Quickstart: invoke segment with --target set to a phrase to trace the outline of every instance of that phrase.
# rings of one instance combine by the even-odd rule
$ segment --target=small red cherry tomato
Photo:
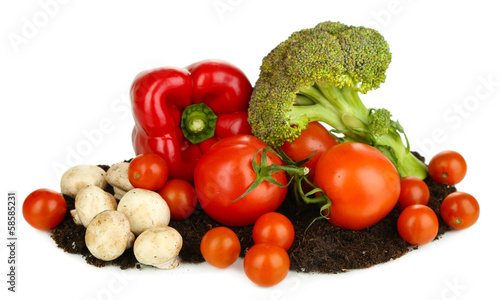
[[[129,182],[136,188],[141,188],[156,191],[164,185],[168,177],[168,166],[165,160],[160,156],[154,153],[145,153],[139,155],[131,161],[128,172]]]
[[[64,219],[67,209],[67,205],[65,199],[60,193],[47,189],[38,189],[29,194],[24,201],[22,210],[25,220],[33,227],[40,230],[47,230],[55,227]]]
[[[290,261],[287,252],[281,247],[277,245],[269,243],[259,243],[261,244],[256,244],[250,248],[244,258],[244,271],[248,278],[253,282],[258,285],[266,287],[274,286],[286,278],[290,268]]]
[[[197,203],[197,199],[195,189],[192,184],[184,180],[180,179],[173,179],[166,182],[164,186],[159,189],[158,192],[168,204],[170,211],[171,218],[175,220],[182,220],[188,218],[194,211],[196,207]]]
[[[225,268],[233,264],[239,256],[241,251],[241,244],[236,234],[231,229],[221,226],[210,229],[204,236],[200,244],[200,251],[205,260],[211,265],[220,268]]]
[[[435,182],[440,183],[445,183],[449,185],[453,185],[457,184],[462,181],[466,174],[467,170],[467,165],[465,159],[458,153],[454,151],[442,151],[433,157],[429,163],[428,167],[428,171],[430,176]]]
[[[446,197],[443,201],[441,205],[441,216],[444,222],[449,226],[457,230],[465,229],[475,224],[479,217],[480,212],[480,208],[478,203],[476,199],[471,195],[467,193],[461,192],[453,192]]]
[[[396,208],[401,212],[407,207],[414,204],[418,204],[427,205],[429,201],[430,196],[430,192],[428,187],[426,183],[422,180],[416,177],[411,176],[407,176],[400,179],[401,189],[398,201]]]
[[[432,241],[437,235],[439,227],[439,221],[434,211],[427,206],[419,204],[415,204],[406,208],[399,216],[397,224],[398,231],[401,237],[407,242],[414,245],[423,245]]]
[[[294,161],[299,161],[308,158],[315,150],[316,152],[309,161],[302,165],[309,168],[309,173],[308,177],[310,181],[313,181],[315,175],[315,171],[317,163],[322,154],[332,147],[338,144],[337,140],[329,134],[329,132],[320,122],[312,122],[308,124],[307,129],[301,131],[301,135],[298,138],[291,142],[286,142],[280,147],[286,155]]]
[[[285,216],[279,213],[275,212],[271,212],[263,215],[258,218],[254,225],[252,233],[253,239],[255,244],[262,243],[266,242],[275,244],[281,247],[285,250],[288,250],[291,246],[294,240],[295,235],[295,231],[293,225],[289,219]]]

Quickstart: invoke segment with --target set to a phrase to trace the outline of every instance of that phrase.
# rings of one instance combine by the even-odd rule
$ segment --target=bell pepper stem
[[[185,138],[189,140],[191,143],[196,144],[201,142],[214,136],[217,121],[217,117],[213,111],[209,107],[203,103],[195,104],[189,106],[184,109],[181,119],[181,123],[180,126]]]

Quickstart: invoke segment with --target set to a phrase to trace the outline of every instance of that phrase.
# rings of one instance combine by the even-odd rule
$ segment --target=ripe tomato
[[[38,189],[29,194],[24,201],[22,210],[25,220],[34,228],[42,230],[47,230],[55,227],[64,219],[67,209],[67,205],[65,199],[60,193],[47,189]]]
[[[478,203],[476,199],[471,195],[467,193],[461,192],[453,192],[446,197],[443,201],[440,209],[442,218],[445,223],[449,226],[457,230],[465,229],[475,224],[479,217],[480,212],[480,208]]]
[[[128,172],[129,182],[136,188],[141,188],[156,191],[164,185],[168,177],[168,166],[165,160],[160,156],[154,153],[145,153],[139,155],[131,161]]]
[[[401,189],[399,199],[396,208],[401,212],[407,207],[414,204],[418,204],[427,205],[429,201],[430,196],[430,192],[428,187],[426,183],[422,180],[416,177],[411,176],[407,176],[400,179],[401,185]]]
[[[244,270],[248,278],[253,282],[261,286],[268,287],[276,285],[283,280],[287,276],[290,266],[290,261],[287,252],[281,247],[277,245],[269,243],[260,243],[251,247],[244,258]]]
[[[225,268],[231,265],[236,261],[240,254],[241,250],[240,242],[236,234],[231,229],[221,226],[213,228],[206,233],[202,239],[200,246],[200,250],[205,260],[211,265],[220,268]]]
[[[349,229],[359,230],[375,224],[387,215],[395,206],[398,200],[400,192],[400,181],[398,172],[390,160],[374,147],[360,143],[351,142],[340,144],[329,149],[318,161],[314,183],[323,190],[333,203],[330,208],[329,221],[333,225]]]
[[[196,207],[197,203],[197,199],[195,190],[192,184],[184,180],[180,179],[173,179],[166,182],[164,186],[159,189],[158,192],[168,204],[170,211],[170,215],[172,219],[177,220],[181,220],[185,219],[191,215],[194,211]]]
[[[253,224],[258,217],[268,212],[274,211],[282,204],[287,192],[287,188],[276,185],[266,181],[262,182],[251,192],[241,199],[234,201],[244,194],[254,181],[257,175],[252,167],[252,160],[256,152],[268,146],[257,138],[250,135],[236,135],[221,140],[212,146],[200,159],[195,169],[195,187],[200,205],[207,214],[216,221],[229,226],[244,226]],[[281,171],[271,175],[275,180],[283,185],[287,184],[286,174]],[[267,152],[267,164],[282,164],[281,159],[272,153]],[[256,157],[256,161],[260,164],[261,151]]]
[[[295,231],[293,225],[289,219],[285,216],[279,213],[275,212],[269,212],[259,217],[255,223],[253,227],[252,235],[255,244],[262,243],[266,242],[275,244],[281,247],[285,250],[288,250],[291,246],[294,240],[295,235]]]
[[[440,183],[445,183],[449,185],[453,185],[457,184],[462,181],[466,174],[467,170],[467,165],[465,159],[458,153],[454,151],[442,151],[433,157],[429,163],[428,167],[428,171],[430,176],[435,182]]]
[[[398,231],[401,237],[407,242],[414,245],[423,245],[432,241],[437,235],[439,227],[439,221],[434,211],[427,206],[419,204],[415,204],[406,208],[399,216],[397,224]]]
[[[331,136],[326,128],[318,122],[312,122],[308,124],[307,129],[302,131],[300,137],[291,142],[285,142],[281,147],[285,154],[294,161],[299,161],[305,159],[315,151],[317,151],[309,161],[302,165],[309,168],[309,180],[313,181],[315,173],[315,169],[318,161],[322,154],[332,147],[338,144],[337,140],[332,136]]]

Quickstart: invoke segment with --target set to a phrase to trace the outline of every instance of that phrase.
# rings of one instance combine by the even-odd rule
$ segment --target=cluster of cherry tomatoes
[[[248,251],[244,257],[244,270],[246,275],[252,282],[265,287],[276,285],[286,277],[290,268],[290,260],[287,251],[291,246],[294,240],[295,234],[294,228],[290,220],[285,216],[276,212],[269,212],[259,217],[253,226],[252,235],[255,244]],[[209,264],[219,268],[225,268],[233,264],[239,256],[241,251],[240,241],[234,231],[224,226],[220,226],[212,229],[207,232],[202,239],[200,246],[201,252],[204,258]]]
[[[439,228],[439,223],[437,215],[432,209],[427,206],[430,195],[429,189],[426,183],[418,178],[409,176],[400,179],[401,187],[399,199],[396,207],[401,213],[398,219],[397,225],[400,236],[409,243],[415,245],[423,245],[433,240],[437,235]],[[479,216],[480,209],[477,200],[471,195],[467,193],[457,191],[450,194],[443,200],[440,209],[440,214],[445,224],[457,230],[465,229],[475,224]],[[467,169],[466,161],[460,154],[454,151],[443,151],[434,156],[429,163],[428,167],[429,175],[435,182],[442,184],[454,185],[460,182],[465,177]]]

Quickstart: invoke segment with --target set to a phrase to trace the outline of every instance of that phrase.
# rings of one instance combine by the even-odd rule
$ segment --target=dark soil
[[[319,220],[313,223],[306,232],[306,228],[319,214],[319,207],[308,205],[298,205],[295,200],[287,198],[277,211],[287,216],[294,224],[296,235],[293,245],[288,251],[290,258],[290,269],[300,272],[337,273],[353,269],[365,268],[399,258],[408,252],[418,248],[407,243],[401,239],[397,231],[397,219],[400,213],[395,209],[381,221],[374,225],[363,230],[355,231],[343,229],[330,225],[327,220]],[[142,267],[135,259],[132,249],[127,250],[122,256],[112,262],[104,262],[92,256],[84,243],[85,228],[74,223],[69,212],[74,206],[74,199],[65,196],[68,206],[68,212],[63,222],[51,231],[51,236],[59,247],[66,252],[82,255],[89,264],[99,267],[110,265],[114,265],[124,269]],[[183,238],[183,247],[180,253],[181,261],[185,263],[199,263],[204,261],[199,249],[200,242],[204,234],[210,229],[221,225],[210,218],[198,207],[190,218],[182,221],[171,220],[170,225],[179,231]],[[457,189],[452,186],[438,184],[427,178],[426,182],[429,186],[431,197],[428,205],[436,212],[440,223],[438,238],[450,229],[441,219],[439,209],[441,203],[445,196]],[[232,228],[240,239],[242,251],[240,255],[243,256],[253,244],[251,226]],[[108,166],[100,166],[107,170]]]

